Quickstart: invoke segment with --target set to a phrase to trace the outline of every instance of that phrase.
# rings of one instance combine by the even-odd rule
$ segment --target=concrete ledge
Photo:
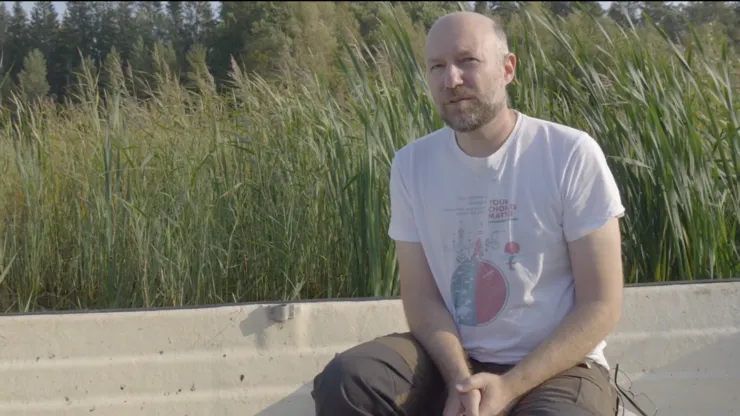
[[[274,304],[253,304],[195,308],[136,311],[10,315],[3,317],[0,339],[0,415],[178,415],[253,415],[300,416],[313,414],[309,393],[311,379],[336,353],[359,343],[387,333],[407,330],[400,301],[396,299],[372,300],[312,301],[292,304],[294,315],[287,309],[273,309]],[[740,411],[740,397],[737,393],[740,382],[740,281],[626,287],[623,318],[617,331],[608,339],[607,358],[633,380],[633,391],[647,394],[662,415],[728,415]]]

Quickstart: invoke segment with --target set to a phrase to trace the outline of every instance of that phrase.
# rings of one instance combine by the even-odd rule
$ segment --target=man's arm
[[[602,227],[577,240],[570,243],[568,247],[575,284],[575,307],[559,327],[529,355],[503,377],[515,392],[516,397],[520,397],[550,378],[581,362],[585,356],[615,328],[621,316],[623,281],[621,250],[621,240],[618,219],[613,218]]]
[[[400,271],[400,290],[406,318],[412,334],[421,344],[439,369],[448,386],[465,379],[471,375],[466,358],[462,348],[456,325],[444,304],[429,266],[416,226],[413,205],[413,198],[404,178],[405,167],[409,162],[404,152],[399,152],[394,159],[391,169],[390,181],[391,215],[389,230],[390,237],[396,241],[396,250]]]
[[[413,335],[420,342],[439,369],[447,385],[452,387],[457,382],[472,376],[462,347],[455,322],[444,304],[431,272],[421,243],[397,241],[397,255],[400,271],[400,286],[401,296],[407,321]]]

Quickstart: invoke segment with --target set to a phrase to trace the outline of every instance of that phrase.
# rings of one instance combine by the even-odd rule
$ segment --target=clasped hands
[[[511,403],[516,399],[516,395],[511,385],[501,376],[490,373],[481,372],[453,385],[449,389],[443,416],[505,416]]]

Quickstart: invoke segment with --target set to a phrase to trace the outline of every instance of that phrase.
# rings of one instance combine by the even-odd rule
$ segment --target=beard
[[[490,122],[498,116],[505,107],[507,102],[506,95],[493,94],[485,101],[480,101],[477,97],[457,104],[447,105],[442,105],[439,109],[441,119],[451,128],[456,131],[465,133],[474,131],[479,129]]]

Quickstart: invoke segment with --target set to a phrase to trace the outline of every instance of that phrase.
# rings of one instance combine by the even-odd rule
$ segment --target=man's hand
[[[464,393],[459,391],[454,386],[449,389],[444,410],[442,416],[480,416],[479,410],[481,401],[481,392],[477,389],[472,389],[469,391]]]
[[[472,406],[465,408],[464,416],[504,416],[510,405],[516,398],[516,394],[500,375],[482,372],[471,376],[457,385],[457,394],[464,398],[469,398],[471,394],[478,392],[480,396],[472,396],[468,401],[463,403],[463,406]],[[479,399],[479,405],[475,406]],[[448,412],[443,415],[448,416]],[[454,413],[449,413],[450,416]]]

